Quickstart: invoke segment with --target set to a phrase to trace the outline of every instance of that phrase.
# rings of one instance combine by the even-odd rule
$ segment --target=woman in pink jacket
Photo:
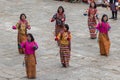
[[[108,56],[109,54],[110,45],[110,41],[109,37],[108,32],[110,29],[111,28],[108,22],[107,23],[108,19],[108,16],[105,14],[104,14],[101,21],[97,26],[97,30],[99,31],[99,35],[98,39],[100,50],[100,54],[103,55]]]
[[[30,34],[27,34],[27,41],[20,44],[19,46],[25,49],[25,58],[26,70],[27,78],[31,78],[29,79],[33,78],[31,79],[36,78],[36,66],[37,62],[36,61],[35,50],[39,49],[38,48],[38,47],[37,43],[34,41],[34,36],[33,38],[32,34],[28,33]]]

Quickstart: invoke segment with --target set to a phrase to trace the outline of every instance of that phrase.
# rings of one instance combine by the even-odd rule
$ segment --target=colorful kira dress
[[[21,19],[16,25],[11,28],[19,30],[18,31],[18,38],[17,36],[18,45],[22,42],[25,42],[27,39],[27,29],[31,29],[30,25],[27,20],[22,21]],[[18,50],[20,54],[24,54],[24,49],[19,47],[20,46],[18,46]]]
[[[110,27],[109,23],[105,22],[101,22],[103,23],[99,23],[97,26],[97,30],[99,31],[98,43],[99,41],[100,53],[101,55],[105,55],[108,56],[109,54],[110,44],[110,40],[108,35],[108,31],[109,31],[111,27]]]
[[[57,36],[59,32],[63,30],[63,27],[65,23],[66,18],[64,13],[60,14],[61,13],[57,13],[55,14],[54,14],[51,20],[51,22],[55,21],[56,19],[55,30],[55,36]]]
[[[32,41],[32,42],[27,41],[22,43],[21,42],[21,47],[25,49],[25,60],[26,70],[27,78],[36,78],[36,66],[37,62],[36,59],[35,50],[39,49],[38,48],[38,46],[36,42]]]
[[[96,31],[95,33],[96,29],[97,22],[96,19],[97,9],[91,8],[89,8],[88,11],[88,26],[90,34],[90,38],[93,39],[97,38],[96,37]]]
[[[68,67],[69,65],[70,58],[71,46],[71,34],[68,30],[68,32],[62,31],[58,34],[57,39],[58,40],[60,41],[60,53],[61,63],[63,66],[64,67]]]

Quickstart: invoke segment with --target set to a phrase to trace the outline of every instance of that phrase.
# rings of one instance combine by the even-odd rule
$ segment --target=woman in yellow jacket
[[[61,63],[63,66],[64,67],[68,67],[69,65],[70,58],[71,46],[71,34],[69,30],[69,25],[67,24],[64,25],[64,30],[60,32],[56,38],[55,39],[55,40],[60,42],[60,53]]]

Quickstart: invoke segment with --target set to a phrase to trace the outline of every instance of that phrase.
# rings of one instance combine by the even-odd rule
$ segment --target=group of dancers
[[[35,50],[39,49],[38,48],[38,47],[37,43],[36,43],[34,38],[32,34],[30,33],[26,33],[28,32],[26,31],[31,29],[29,22],[25,19],[27,18],[25,14],[24,13],[20,15],[20,19],[15,26],[13,26],[11,27],[15,30],[18,30],[18,34],[17,38],[18,44],[18,50],[20,54],[24,54],[25,55],[24,60],[25,58],[25,62],[26,70],[27,78],[32,79],[36,78],[36,66],[37,62],[36,59]]]
[[[20,19],[16,25],[11,27],[15,30],[18,30],[18,38],[17,36],[18,44],[18,50],[20,54],[24,54],[25,56],[25,60],[26,70],[27,78],[36,78],[36,64],[37,64],[35,52],[38,48],[38,45],[33,36],[31,33],[26,33],[28,32],[26,31],[31,29],[31,27],[29,23],[26,18],[27,18],[25,14],[23,12],[20,16]],[[100,50],[100,54],[106,56],[108,56],[109,55],[110,43],[109,35],[108,35],[111,28],[108,22],[108,17],[105,13],[102,17],[100,21],[100,18],[98,16],[98,11],[96,5],[95,1],[91,2],[88,11],[87,9],[87,14],[83,14],[88,16],[88,26],[90,34],[90,38],[92,39],[96,39],[97,35],[97,34],[99,31],[98,40]],[[72,39],[71,32],[69,30],[69,25],[65,23],[66,19],[65,12],[64,13],[64,8],[61,6],[59,6],[56,13],[55,13],[51,19],[51,23],[52,22],[56,21],[55,26],[55,40],[57,43],[60,50],[60,57],[62,66],[66,68],[69,67],[70,58],[71,54],[71,37]],[[116,13],[116,9],[113,10],[113,4],[111,4],[112,6],[111,5],[112,14],[112,18],[110,19],[115,19],[115,21],[117,17]],[[116,6],[115,4],[114,6]]]

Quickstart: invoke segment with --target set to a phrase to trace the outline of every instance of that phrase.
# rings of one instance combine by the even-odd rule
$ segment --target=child
[[[100,50],[100,54],[103,55],[108,56],[109,54],[110,44],[110,40],[108,34],[108,32],[110,29],[111,28],[108,22],[107,23],[108,19],[108,17],[105,13],[102,17],[102,18],[101,22],[97,25],[97,30],[99,31],[99,35],[98,39]]]

